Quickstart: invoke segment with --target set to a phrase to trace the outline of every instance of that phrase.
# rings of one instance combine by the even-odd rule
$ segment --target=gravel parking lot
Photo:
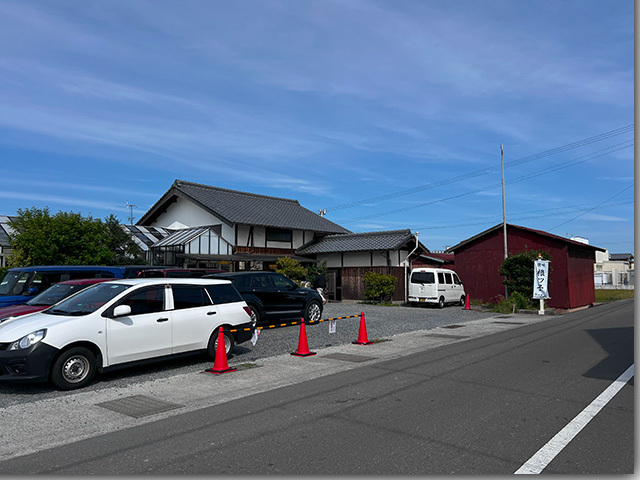
[[[390,307],[348,303],[336,303],[330,302],[324,308],[323,319],[354,315],[364,312],[368,339],[373,341],[387,339],[396,334],[435,328],[441,326],[463,323],[496,315],[492,313],[466,310],[459,306],[452,306],[441,309],[426,307],[417,308],[397,306]],[[82,391],[95,391],[116,387],[122,387],[141,382],[194,372],[199,372],[213,366],[213,362],[204,356],[196,355],[138,366],[99,375],[93,383]],[[236,346],[234,357],[229,360],[229,365],[259,364],[262,358],[297,351],[300,327],[296,326],[262,330],[258,341],[255,346],[249,342]],[[337,320],[336,333],[329,334],[329,321],[307,326],[306,330],[309,349],[314,352],[326,347],[350,343],[358,339],[360,317]],[[48,384],[13,384],[0,382],[0,408],[12,405],[59,397],[68,393],[58,391]]]

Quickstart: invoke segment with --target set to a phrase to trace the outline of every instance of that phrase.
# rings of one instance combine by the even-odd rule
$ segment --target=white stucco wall
[[[153,225],[156,227],[169,227],[173,222],[178,222],[189,227],[195,227],[199,226],[220,224],[222,221],[207,211],[191,202],[182,198],[178,198],[176,202],[171,204],[165,213],[161,214]]]
[[[370,255],[370,251],[364,252],[345,252],[343,255],[343,267],[366,267],[371,266]]]
[[[183,198],[178,198],[176,202],[170,205],[164,213],[159,216],[152,226],[170,228],[181,228],[182,224],[186,228],[214,225],[222,225],[222,238],[231,244],[235,244],[235,227],[228,225],[220,219],[214,215],[190,201]]]
[[[293,230],[293,234],[292,238],[293,242],[293,248],[295,249],[299,248],[305,243],[304,240],[304,234],[305,232],[301,230]]]
[[[386,252],[374,251],[373,254],[373,261],[372,266],[387,266],[387,255],[392,255],[393,252],[385,251]]]
[[[254,241],[253,246],[258,247],[266,247],[266,231],[264,227],[256,227],[258,226],[254,227]]]
[[[393,253],[395,253],[395,254],[392,258],[395,256],[396,258],[395,262],[392,262],[392,266],[404,266],[406,262],[405,261],[410,251],[406,250],[400,250]]]
[[[333,254],[317,254],[317,263],[320,264],[326,260],[326,266],[329,268],[341,268],[341,253],[335,253]]]
[[[238,225],[237,230],[237,246],[251,246],[249,235],[250,231],[250,226],[246,225]]]

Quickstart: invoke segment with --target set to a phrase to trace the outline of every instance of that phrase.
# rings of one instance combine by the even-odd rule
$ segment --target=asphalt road
[[[172,415],[0,462],[3,474],[240,474],[512,474],[577,416],[633,363],[633,301],[623,301],[566,315],[526,320],[521,317],[476,319],[452,330],[444,327],[393,336],[391,341],[348,351],[346,346],[325,348],[323,357],[300,358],[280,356],[278,377],[306,369],[333,369],[329,352],[338,351],[353,358],[349,368],[330,373],[325,370],[304,381],[305,376],[251,394],[252,385],[260,376],[242,384],[243,374],[250,378],[258,369],[220,376],[207,383],[221,393],[233,382],[251,393],[207,407]],[[543,473],[633,473],[633,377],[544,469]],[[186,378],[190,375],[177,375],[174,381]],[[158,387],[155,394],[169,394]],[[265,375],[271,366],[264,361]]]

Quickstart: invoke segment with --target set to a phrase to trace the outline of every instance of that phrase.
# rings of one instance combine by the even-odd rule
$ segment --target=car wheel
[[[460,306],[465,306],[465,301],[466,299],[464,295],[463,294],[460,298]]]
[[[306,308],[304,317],[307,322],[316,322],[320,320],[322,313],[322,308],[319,302],[314,300],[308,303]]]
[[[444,297],[440,297],[438,303],[438,307],[440,308],[444,308],[445,304],[445,302]]]
[[[51,372],[51,379],[53,384],[61,390],[68,390],[81,388],[89,384],[93,378],[97,370],[95,356],[91,351],[83,347],[75,347],[64,351],[56,360],[53,365]]]
[[[212,335],[209,341],[208,348],[208,354],[211,359],[215,360],[216,353],[218,342],[219,329],[216,329]],[[235,344],[235,340],[233,336],[230,332],[223,332],[225,346],[225,350],[227,358],[231,358],[232,354]]]
[[[257,308],[253,305],[249,305],[249,307],[251,311],[251,318],[252,326],[255,328],[260,320],[260,315]]]

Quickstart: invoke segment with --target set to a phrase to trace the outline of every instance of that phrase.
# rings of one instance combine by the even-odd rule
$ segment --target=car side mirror
[[[128,305],[119,305],[114,308],[113,315],[114,317],[127,316],[131,314],[131,307]]]

